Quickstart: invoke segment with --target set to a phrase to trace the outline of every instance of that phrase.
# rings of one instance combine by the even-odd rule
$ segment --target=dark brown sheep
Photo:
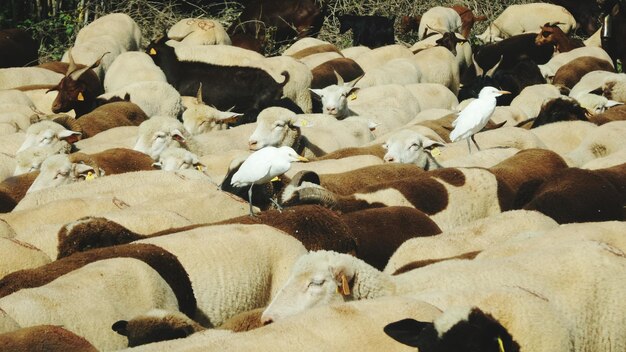
[[[150,343],[175,339],[180,338],[184,338],[196,332],[202,331],[207,329],[179,312],[161,311],[152,311],[140,316],[135,317],[130,320],[120,320],[114,323],[111,328],[119,334],[128,337],[128,347],[134,347]]]
[[[575,59],[561,66],[556,72],[552,81],[552,84],[559,86],[564,86],[571,89],[575,84],[579,82],[582,77],[586,74],[593,71],[601,71],[616,72],[611,62],[594,57],[588,56],[584,56]]]
[[[562,121],[573,121],[578,120],[585,121],[589,121],[587,115],[588,113],[586,109],[580,106],[578,102],[572,99],[564,98],[556,98],[548,101],[543,104],[537,117],[520,122],[516,127],[528,128],[530,129],[551,123]]]
[[[177,298],[180,311],[189,316],[193,316],[197,308],[191,282],[185,269],[174,255],[157,246],[149,244],[129,244],[95,249],[70,256],[33,269],[25,269],[11,273],[0,279],[0,298],[22,289],[42,286],[65,274],[96,261],[113,258],[133,258],[143,261],[159,273],[172,289]]]
[[[361,155],[373,155],[378,157],[382,160],[387,151],[382,147],[382,144],[375,144],[375,145],[363,147],[353,147],[340,149],[329,153],[319,157],[315,158],[311,160],[319,160],[340,159],[352,156]]]
[[[0,183],[0,213],[6,213],[12,211],[19,202],[25,195],[27,191],[39,174],[39,171],[38,171],[28,173],[10,177]]]
[[[100,64],[101,58],[89,66],[79,66],[74,62],[70,49],[68,55],[70,61],[64,78],[55,86],[49,89],[52,91],[58,91],[58,94],[53,103],[52,110],[55,113],[67,112],[73,109],[77,118],[93,110],[96,105],[96,97],[104,93],[102,85],[97,75],[92,69]]]
[[[9,29],[4,29],[0,30],[0,51],[3,55],[0,55],[0,68],[28,66],[36,65],[38,61],[38,53],[39,45],[26,30],[18,28],[13,28]]]
[[[513,206],[516,210],[522,208],[530,199],[532,195],[538,187],[556,172],[568,168],[567,164],[557,153],[544,149],[529,149],[521,151],[490,168],[491,172],[499,176],[511,189],[515,195],[515,200]]]
[[[309,250],[327,249],[345,253],[356,253],[356,246],[350,230],[337,214],[328,209],[318,206],[302,206],[283,210],[282,212],[271,210],[258,213],[256,217],[244,216],[223,221],[215,224],[264,224],[277,228],[298,239]],[[177,228],[173,228],[150,234],[138,234],[112,221],[102,218],[86,218],[62,227],[59,233],[59,259],[76,252],[88,249],[128,243],[143,238],[156,237],[189,230],[196,228],[210,226],[214,224],[198,224]]]
[[[624,221],[624,179],[626,173],[615,170],[611,173],[604,171],[573,168],[566,168],[555,172],[537,189],[532,198],[524,207],[524,209],[538,211],[552,218],[560,224],[579,222],[592,222],[616,220]],[[604,177],[610,173],[612,177]],[[612,183],[619,180],[619,184]]]
[[[121,173],[154,169],[152,165],[154,161],[151,157],[143,153],[134,150],[123,148],[112,148],[99,153],[89,155],[81,152],[73,153],[69,155],[70,159],[73,163],[83,163],[93,167],[95,171],[99,170],[104,171],[105,175],[117,174]]]
[[[52,352],[65,352],[69,351],[96,352],[98,351],[92,344],[82,337],[75,334],[59,326],[51,325],[39,325],[23,328],[2,334],[0,334],[0,350],[4,351],[21,352],[41,351]]]
[[[536,35],[535,43],[540,46],[545,45],[549,45],[551,44],[555,46],[556,51],[560,53],[567,52],[579,47],[583,47],[584,45],[582,41],[578,39],[568,37],[561,29],[557,24],[546,23],[542,26],[540,32]]]
[[[369,264],[382,271],[385,267],[391,256],[402,243],[409,239],[416,237],[432,236],[442,232],[438,225],[421,211],[410,207],[392,206],[387,207],[368,209],[343,214],[341,218],[349,227],[356,242],[356,256]]]
[[[101,132],[115,127],[124,126],[137,126],[149,118],[138,105],[130,102],[112,102],[98,107],[92,111],[82,116],[78,119],[74,119],[66,115],[54,119],[53,121],[58,123],[64,126],[68,129],[82,133],[82,139],[91,137]]]
[[[355,79],[364,75],[363,69],[353,60],[349,58],[337,58],[325,62],[317,66],[311,70],[313,77],[311,84],[311,89],[322,89],[328,86],[339,83],[335,74],[336,71],[346,82],[354,81]]]

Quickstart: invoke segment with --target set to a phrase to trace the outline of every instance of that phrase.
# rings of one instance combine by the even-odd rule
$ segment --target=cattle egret
[[[262,184],[270,182],[272,179],[283,174],[289,170],[292,162],[299,161],[307,161],[309,160],[297,154],[293,148],[286,146],[279,147],[267,146],[251,154],[242,164],[239,169],[233,176],[231,180],[231,185],[237,187],[244,187],[249,185],[248,195],[250,207],[250,216],[254,215],[252,204],[252,189],[255,184]]]
[[[454,128],[450,134],[450,139],[453,143],[462,139],[466,139],[469,151],[471,154],[471,148],[469,139],[470,137],[480,152],[480,149],[473,136],[485,127],[494,111],[496,106],[496,97],[506,94],[511,94],[507,91],[501,91],[494,87],[488,86],[481,89],[477,99],[472,101],[459,113],[457,119],[451,124]]]

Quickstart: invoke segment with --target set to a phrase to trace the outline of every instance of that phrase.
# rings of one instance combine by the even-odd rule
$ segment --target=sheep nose
[[[250,140],[248,143],[249,149],[251,150],[255,150],[257,146],[258,142],[254,140]]]
[[[337,113],[337,109],[334,107],[327,107],[326,110],[328,114],[335,115]]]
[[[270,317],[262,316],[261,319],[262,324],[264,325],[268,325],[272,323],[273,323],[273,319]]]
[[[386,155],[384,158],[384,162],[394,162],[395,158],[392,156]]]

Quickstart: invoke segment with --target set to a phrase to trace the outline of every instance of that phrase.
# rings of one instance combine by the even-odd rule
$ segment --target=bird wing
[[[454,129],[450,134],[450,138],[453,142],[465,138],[469,137],[481,130],[488,121],[495,108],[492,104],[476,99],[466,106],[459,114],[457,118],[453,123]]]
[[[239,187],[249,185],[263,179],[267,178],[270,171],[272,160],[272,156],[267,153],[262,153],[260,152],[266,149],[262,149],[262,150],[249,156],[243,163],[238,170],[233,176],[231,180],[231,185]]]

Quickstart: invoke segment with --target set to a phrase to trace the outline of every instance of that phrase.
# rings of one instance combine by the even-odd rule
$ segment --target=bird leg
[[[269,199],[277,209],[278,211],[282,213],[283,207],[278,203],[276,199],[272,198],[269,198]]]
[[[250,187],[248,192],[249,204],[249,216],[255,216],[254,211],[253,213],[252,196],[252,191],[254,184],[254,182]]]
[[[466,138],[468,149],[469,154],[471,154],[471,147],[469,138]]]
[[[481,150],[479,146],[475,140],[474,135],[472,135],[471,138],[475,145],[479,152]],[[469,141],[468,142],[469,144]]]

